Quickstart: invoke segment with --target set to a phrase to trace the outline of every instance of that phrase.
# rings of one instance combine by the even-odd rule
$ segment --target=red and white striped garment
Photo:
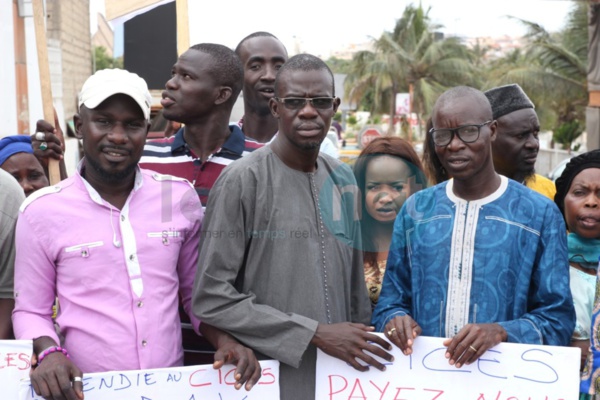
[[[204,207],[206,207],[210,190],[223,169],[229,164],[263,146],[262,144],[245,137],[240,128],[234,124],[230,124],[231,134],[222,147],[205,160],[200,160],[189,147],[183,137],[184,128],[180,129],[173,137],[148,141],[145,145],[143,155],[139,163],[142,168],[149,169],[162,174],[167,174],[186,179],[193,185]]]

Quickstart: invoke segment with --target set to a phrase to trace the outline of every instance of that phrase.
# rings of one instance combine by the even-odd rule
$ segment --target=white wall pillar
[[[10,10],[10,12],[0,12],[0,54],[2,54],[0,60],[0,85],[2,96],[0,96],[0,137],[17,134],[18,125],[17,120],[16,74],[15,67],[15,59],[13,13],[13,4],[12,0],[0,0],[0,10]]]

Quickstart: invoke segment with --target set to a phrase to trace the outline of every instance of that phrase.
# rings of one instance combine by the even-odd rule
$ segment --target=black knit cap
[[[564,217],[564,200],[574,178],[583,170],[591,168],[600,168],[600,149],[596,149],[582,154],[572,158],[567,164],[560,177],[555,181],[556,191],[554,199],[556,205],[557,205]]]
[[[518,84],[511,84],[490,89],[484,93],[488,99],[491,105],[493,113],[493,119],[497,119],[512,112],[522,109],[530,108],[535,109],[534,105],[522,89]]]

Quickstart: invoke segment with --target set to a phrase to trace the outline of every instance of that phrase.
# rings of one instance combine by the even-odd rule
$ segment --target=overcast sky
[[[189,4],[191,20],[198,22],[190,24],[191,43],[206,42],[217,42],[233,47],[246,35],[258,30],[268,31],[279,37],[290,50],[294,48],[295,40],[301,42],[302,51],[328,57],[331,51],[352,43],[366,42],[371,37],[379,37],[384,30],[391,31],[407,4],[418,4],[418,1],[398,0],[337,1],[325,0],[312,0],[272,2],[274,8],[267,10],[266,2],[242,0],[226,0],[211,2],[208,8],[205,1],[191,0]],[[422,0],[423,7],[432,7],[429,14],[433,21],[444,25],[442,32],[467,36],[500,36],[506,34],[516,36],[522,35],[525,31],[518,22],[510,20],[506,15],[510,15],[536,22],[551,31],[560,29],[572,4],[570,0]],[[215,16],[224,15],[223,19]]]
[[[333,51],[342,49],[351,44],[367,42],[372,37],[378,38],[384,30],[391,31],[406,6],[410,4],[419,4],[419,0],[368,0],[364,1],[310,0],[277,2],[238,0],[207,1],[203,0],[189,0],[190,28],[190,43],[211,42],[223,44],[233,48],[244,37],[250,33],[261,30],[270,32],[278,36],[291,52],[300,44],[300,50],[327,58]],[[434,22],[444,25],[441,31],[447,34],[472,37],[483,36],[522,35],[525,31],[521,24],[507,17],[514,16],[541,24],[549,31],[556,31],[562,27],[566,16],[573,3],[569,0],[421,0],[424,8],[431,7],[429,15]],[[103,0],[91,0],[91,8],[101,11]],[[117,47],[123,43],[116,38],[115,54],[119,55],[123,51]],[[117,37],[123,30],[115,26]]]

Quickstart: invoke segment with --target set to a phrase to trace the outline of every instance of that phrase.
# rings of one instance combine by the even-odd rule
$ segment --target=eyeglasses
[[[472,143],[478,140],[480,134],[480,130],[482,126],[489,124],[494,121],[490,120],[480,124],[475,124],[463,125],[456,128],[432,129],[429,132],[432,136],[434,144],[440,147],[447,146],[453,139],[456,134],[459,139],[465,143]]]
[[[328,109],[332,107],[335,99],[334,97],[326,97],[304,98],[291,97],[285,98],[281,98],[275,97],[276,101],[283,103],[286,108],[292,110],[299,110],[305,107],[308,101],[314,109]]]

